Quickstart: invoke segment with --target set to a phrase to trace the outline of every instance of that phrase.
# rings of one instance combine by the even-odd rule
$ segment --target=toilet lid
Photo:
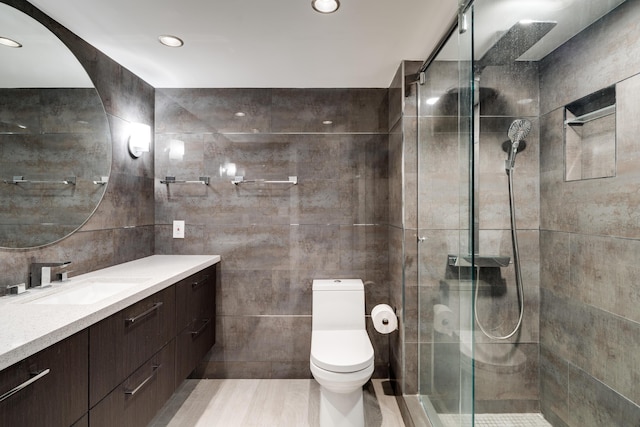
[[[342,331],[336,330],[317,330],[312,331],[311,354],[311,361],[317,366],[323,369],[334,372],[356,372],[366,368],[373,363],[374,357],[374,352],[368,335],[365,330],[346,330]]]

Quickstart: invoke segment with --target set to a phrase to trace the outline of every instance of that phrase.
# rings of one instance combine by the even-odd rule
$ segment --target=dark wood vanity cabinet
[[[89,402],[91,408],[120,384],[167,343],[175,337],[175,286],[171,286],[105,319],[89,328],[89,351],[90,379]]]
[[[6,396],[0,403],[0,426],[25,427],[39,426],[66,427],[75,423],[81,427],[81,420],[88,410],[87,390],[88,386],[88,331],[84,330],[31,356],[0,372],[0,395]],[[20,387],[21,385],[25,387],[6,398],[7,393]]]
[[[176,321],[178,334],[176,338],[177,345],[176,356],[176,379],[177,385],[193,371],[215,342],[215,293],[217,276],[216,271],[216,266],[214,265],[176,284]]]
[[[147,425],[184,379],[189,375],[215,342],[215,292],[218,279],[217,266],[213,265],[198,272],[155,294],[127,307],[80,332],[0,372],[0,396],[22,384],[28,383],[23,389],[0,401],[0,426],[23,427],[43,426],[52,427],[115,426],[134,427]]]
[[[90,427],[129,427],[146,426],[153,418],[157,412],[172,395],[176,387],[174,376],[175,340],[172,340],[132,373],[125,381],[120,384],[94,407],[89,412]]]
[[[90,346],[90,403],[89,426],[146,426],[156,413],[214,344],[216,265],[194,274],[170,287],[123,310],[91,327],[89,336]]]

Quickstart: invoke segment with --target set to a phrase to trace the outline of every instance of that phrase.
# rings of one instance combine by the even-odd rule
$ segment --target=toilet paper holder
[[[376,330],[381,333],[387,334],[399,329],[397,328],[399,323],[396,308],[385,304],[377,304],[371,311],[371,319]]]

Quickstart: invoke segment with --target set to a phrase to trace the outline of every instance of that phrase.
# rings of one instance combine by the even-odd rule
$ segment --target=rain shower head
[[[552,29],[556,26],[557,22],[553,21],[536,21],[524,20],[516,23],[506,32],[499,39],[484,55],[476,64],[477,69],[480,70],[490,65],[496,66],[509,64],[514,62],[547,34]]]

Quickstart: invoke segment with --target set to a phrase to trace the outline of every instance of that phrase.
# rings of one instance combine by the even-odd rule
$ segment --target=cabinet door
[[[91,408],[146,361],[164,345],[175,337],[175,288],[172,286],[117,313],[90,327],[89,332],[90,350],[89,354],[90,366],[90,378],[89,401]]]
[[[215,341],[215,298],[217,278],[217,266],[214,265],[176,284],[177,316],[178,332],[177,341],[176,368],[176,383],[178,384],[191,373],[213,345]]]
[[[94,407],[90,410],[89,419],[91,427],[139,427],[146,426],[153,418],[157,412],[171,396],[175,388],[174,375],[174,368],[175,340],[171,342],[133,373],[121,384]]]
[[[0,426],[24,427],[41,426],[60,426],[67,427],[79,420],[88,410],[87,390],[88,386],[88,331],[84,330],[0,372],[0,395],[5,395],[0,404]],[[26,385],[22,389],[7,397],[5,394],[21,385]]]

